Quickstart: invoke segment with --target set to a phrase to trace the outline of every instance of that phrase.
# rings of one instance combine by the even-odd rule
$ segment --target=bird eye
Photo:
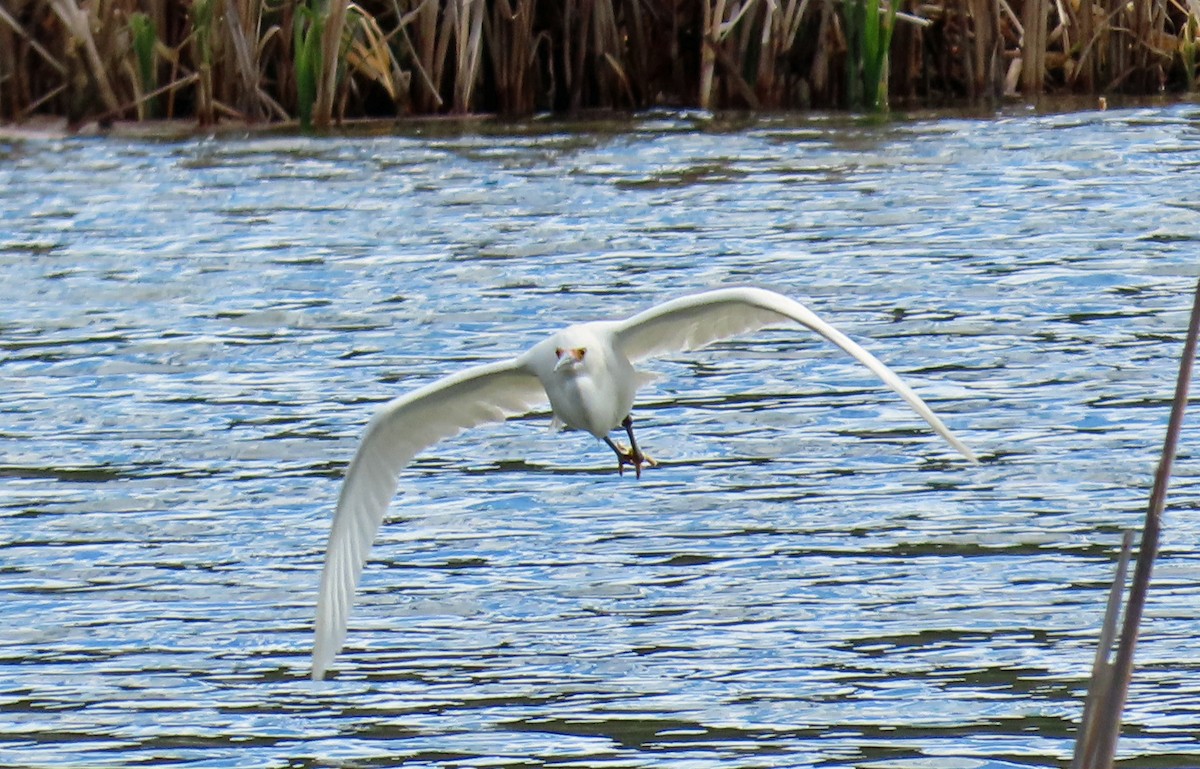
[[[563,349],[561,348],[556,348],[555,350],[555,354],[556,358],[560,358],[562,357]]]
[[[574,352],[576,353],[577,359],[582,360],[586,353],[586,348],[577,348]]]

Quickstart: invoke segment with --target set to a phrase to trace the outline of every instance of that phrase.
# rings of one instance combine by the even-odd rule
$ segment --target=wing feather
[[[777,293],[763,289],[743,287],[716,290],[684,297],[664,303],[612,325],[618,346],[632,362],[658,354],[698,348],[712,342],[785,321],[794,321],[816,332],[849,354],[873,372],[889,387],[901,396],[933,429],[970,461],[979,462],[975,453],[953,434],[920,397],[894,372],[873,355],[800,303]]]
[[[344,643],[350,610],[367,555],[398,485],[398,474],[420,450],[472,427],[524,413],[546,400],[545,390],[522,358],[479,366],[442,379],[393,400],[380,407],[368,425],[344,479],[329,538],[317,606],[311,676],[318,681]]]

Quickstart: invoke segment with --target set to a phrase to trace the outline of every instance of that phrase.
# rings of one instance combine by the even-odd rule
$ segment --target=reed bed
[[[323,126],[344,118],[436,114],[564,112],[666,106],[710,109],[885,108],[890,104],[937,105],[984,102],[1007,97],[1035,99],[1042,93],[1150,93],[1195,90],[1200,0],[355,0],[5,0],[0,6],[0,120],[18,121],[40,113],[65,116],[73,122],[190,117],[205,125],[227,118],[249,122],[292,120]]]

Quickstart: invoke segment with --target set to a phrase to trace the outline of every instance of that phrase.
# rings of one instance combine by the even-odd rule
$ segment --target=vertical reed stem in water
[[[1167,489],[1186,406],[1200,329],[1200,281],[1196,289],[1168,426],[1143,529],[1134,577],[1124,617],[1119,647],[1111,667],[1100,662],[1107,654],[1097,654],[1097,664],[1090,687],[1098,691],[1095,695],[1089,694],[1089,699],[1095,699],[1096,713],[1083,724],[1077,743],[1074,769],[1108,769],[1113,765],[1123,710],[1128,690],[1139,628],[1157,550]]]

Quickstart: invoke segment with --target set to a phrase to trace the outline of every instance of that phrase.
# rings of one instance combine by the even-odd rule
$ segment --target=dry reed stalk
[[[1128,12],[1131,17],[1131,34],[1138,43],[1133,53],[1134,68],[1146,77],[1151,77],[1156,59],[1154,42],[1163,31],[1165,14],[1163,13],[1164,3],[1160,0],[1142,0],[1142,2],[1134,3]]]
[[[698,101],[701,109],[711,109],[714,105],[714,84],[716,63],[721,62],[726,72],[734,81],[733,85],[742,95],[751,94],[751,102],[756,103],[752,90],[747,87],[734,58],[725,51],[722,46],[741,20],[756,4],[758,0],[733,0],[732,5],[727,5],[726,0],[702,0],[702,31]]]
[[[3,5],[0,5],[0,19],[8,29],[37,53],[58,73],[62,75],[66,75],[66,67],[31,35],[22,26],[6,9]],[[15,48],[12,44],[4,46],[5,53],[11,56]],[[16,70],[14,60],[14,75]]]
[[[416,17],[416,35],[418,43],[413,48],[419,70],[425,74],[424,81],[427,85],[429,91],[422,95],[419,106],[428,111],[442,107],[444,102],[440,94],[440,85],[448,47],[449,25],[445,25],[439,36],[438,22],[439,10],[436,0],[421,0],[417,9],[412,12]]]
[[[596,89],[593,100],[597,105],[612,108],[623,100],[617,97],[619,93],[630,107],[634,106],[631,86],[621,61],[623,53],[621,41],[622,35],[611,0],[595,0],[591,4],[592,20],[590,25],[592,30],[589,63]]]
[[[482,25],[486,12],[482,0],[449,0],[449,7],[455,10],[451,21],[454,30],[456,65],[453,93],[452,109],[457,114],[467,114],[471,108],[471,99],[478,77],[481,57],[482,33]]]
[[[457,5],[452,0],[444,7],[443,23],[438,27],[435,20],[433,38],[436,42],[432,58],[433,66],[431,73],[432,80],[441,90],[449,60],[449,54],[450,42],[454,35],[456,11]]]
[[[1018,95],[1021,67],[1021,42],[1024,36],[1024,29],[1019,17],[1007,0],[997,0],[1002,38],[1002,58],[1007,60],[1007,67],[1001,66],[1004,71],[998,75],[1001,79],[1001,93],[1006,97],[1014,97]]]
[[[330,0],[323,22],[321,41],[321,61],[312,120],[317,128],[326,129],[331,125],[335,92],[337,88],[337,76],[346,16],[348,0]]]
[[[167,98],[164,115],[165,119],[170,120],[175,117],[175,105],[176,91],[173,88],[166,93]],[[172,55],[168,56],[171,65],[169,82],[173,82],[178,78],[180,69],[179,61],[179,57],[176,52],[172,51]]]
[[[756,82],[756,91],[761,101],[773,107],[783,107],[786,93],[786,80],[780,76],[781,70],[786,66],[785,59],[795,45],[809,0],[785,0],[781,2],[766,2],[765,16],[762,26]]]
[[[999,3],[994,0],[967,0],[966,14],[973,22],[973,32],[970,48],[971,77],[968,81],[968,98],[973,101],[996,98],[1002,94],[1003,82],[1000,66],[1003,53],[1003,40],[1000,33],[1001,23]]]
[[[1091,32],[1085,36],[1081,34],[1081,48],[1077,57],[1078,63],[1065,79],[1066,86],[1073,87],[1080,81],[1089,87],[1089,91],[1093,91],[1103,83],[1106,87],[1112,83],[1111,72],[1111,39],[1113,32],[1110,16],[1106,16],[1099,6],[1093,5],[1089,14],[1079,13],[1078,25],[1082,31],[1085,27]]]
[[[1107,43],[1108,62],[1109,66],[1106,78],[1105,88],[1117,87],[1131,72],[1129,59],[1130,55],[1126,12],[1126,4],[1124,0],[1108,0],[1108,12],[1106,16],[1107,23],[1103,35]]]
[[[1200,329],[1200,281],[1196,288],[1164,443],[1144,523],[1134,576],[1123,620],[1119,644],[1112,664],[1107,663],[1113,634],[1111,628],[1102,634],[1101,644],[1097,651],[1088,697],[1089,703],[1077,740],[1073,769],[1111,769],[1114,760],[1124,706],[1132,673],[1133,659],[1160,537],[1161,523],[1171,473],[1188,398]],[[1118,591],[1118,583],[1114,582],[1113,592]],[[1113,600],[1110,592],[1110,614]]]
[[[417,7],[407,13],[402,12],[397,0],[392,0],[397,18],[396,31],[411,54],[412,63],[419,76],[419,81],[425,89],[413,95],[417,109],[426,112],[432,112],[442,107],[444,102],[438,92],[438,88],[431,74],[437,34],[436,25],[438,9],[435,0],[418,0]],[[415,44],[408,30],[413,23],[417,24],[416,35],[421,44],[420,48]]]
[[[661,52],[651,35],[652,30],[661,30],[662,25],[656,23],[654,19],[646,19],[648,3],[644,3],[634,0],[625,4],[625,19],[624,34],[626,42],[624,50],[626,61],[625,71],[628,78],[631,104],[640,107],[646,106],[652,96],[655,87],[652,82],[654,68],[651,64],[652,54],[656,60],[661,56]],[[635,91],[641,97],[634,97]]]
[[[726,86],[723,103],[732,106],[738,103],[732,99],[734,93],[749,109],[758,110],[762,105],[757,90],[760,73],[757,68],[761,55],[760,48],[766,25],[766,15],[769,11],[768,2],[747,3],[741,11],[741,20],[728,36],[730,42],[718,49],[718,61],[724,70]]]
[[[269,16],[270,24],[258,41],[259,58],[263,65],[262,90],[271,97],[270,106],[284,110],[285,120],[296,115],[296,87],[294,66],[289,66],[289,62],[294,62],[295,53],[294,49],[295,37],[293,33],[297,8],[291,3],[283,3],[277,15]]]
[[[57,98],[67,90],[67,83],[62,83],[22,109],[18,116],[23,119],[33,114],[44,104],[52,100]]]
[[[189,8],[189,15],[192,20],[192,32],[189,37],[193,56],[193,64],[198,75],[195,110],[200,125],[210,125],[216,122],[216,102],[214,90],[213,63],[213,52],[214,0],[195,0]]]
[[[7,114],[16,114],[21,110],[23,84],[21,60],[16,50],[18,39],[25,36],[20,24],[0,5],[0,120]]]
[[[166,43],[168,31],[172,29],[174,13],[178,11],[177,5],[169,0],[144,0],[140,4],[141,10],[150,18],[152,27],[159,32],[161,42]]]
[[[1101,693],[1109,691],[1112,681],[1112,669],[1108,662],[1108,657],[1117,633],[1128,565],[1132,549],[1133,532],[1128,530],[1123,534],[1122,545],[1115,575],[1111,586],[1101,627],[1101,632],[1095,653],[1090,681],[1076,743],[1071,769],[1084,769],[1085,753],[1093,751],[1100,740],[1089,739],[1088,735],[1098,734],[1098,716],[1102,709],[1100,702]]]
[[[199,78],[198,74],[191,73],[176,81],[162,86],[144,94],[140,94],[132,101],[124,104],[114,113],[102,113],[96,117],[97,121],[102,121],[113,118],[119,113],[123,113],[137,109],[146,102],[159,96],[179,89],[185,86],[193,85]]]
[[[816,47],[811,64],[809,78],[814,99],[832,104],[836,97],[833,86],[832,71],[833,59],[846,50],[845,41],[838,26],[837,15],[832,1],[826,0],[821,5],[818,27]]]
[[[1080,6],[1075,14],[1074,19],[1083,48],[1077,65],[1068,80],[1068,84],[1079,83],[1082,88],[1089,92],[1093,91],[1100,75],[1098,63],[1096,56],[1087,56],[1086,52],[1095,50],[1093,46],[1096,25],[1096,21],[1093,4],[1089,2]]]
[[[266,116],[260,96],[259,80],[260,74],[257,55],[258,48],[257,44],[252,44],[248,32],[252,30],[256,31],[259,25],[259,18],[251,16],[251,4],[247,2],[240,3],[241,13],[236,0],[225,0],[224,18],[227,37],[234,54],[234,68],[240,82],[240,90],[235,101],[249,122],[257,122]]]
[[[702,35],[698,103],[700,108],[706,110],[711,108],[713,83],[716,60],[716,52],[725,10],[725,0],[702,0]]]
[[[111,112],[115,112],[120,108],[120,103],[112,87],[107,70],[98,50],[92,31],[92,17],[72,0],[49,0],[50,6],[63,24],[71,38],[69,45],[81,47],[87,68],[84,76],[88,82],[95,84],[105,108]],[[87,90],[87,85],[81,85],[82,90]]]
[[[563,50],[564,82],[568,95],[569,109],[573,112],[578,110],[582,103],[584,66],[588,47],[588,40],[592,16],[591,7],[595,0],[582,0],[584,7],[583,12],[579,12],[575,0],[569,0],[565,4],[563,24]],[[578,25],[573,21],[578,17]]]
[[[1024,0],[1022,19],[1024,36],[1021,47],[1022,61],[1022,90],[1026,98],[1036,100],[1042,95],[1044,88],[1048,16],[1049,12],[1047,0]]]
[[[722,46],[709,43],[705,46],[712,48],[717,63],[721,64],[726,83],[737,93],[750,109],[759,109],[760,105],[754,90],[744,78],[741,73],[738,60]]]
[[[291,37],[283,32],[291,23],[291,16],[283,15],[280,23],[269,25],[258,40],[256,46],[256,60],[263,66],[269,66],[273,61],[276,65],[275,71],[274,96],[268,90],[263,74],[259,73],[258,97],[266,109],[278,120],[285,121],[291,119],[291,114],[276,96],[283,98],[292,93],[288,88],[289,82],[288,77],[293,71],[283,63],[290,59],[290,47]]]
[[[927,47],[926,42],[928,25],[903,25],[897,29],[893,37],[890,67],[892,80],[890,85],[891,97],[906,103],[919,102],[922,88],[925,84],[924,71]]]
[[[497,0],[487,24],[485,37],[491,57],[494,76],[494,87],[498,110],[504,114],[520,114],[532,112],[534,108],[534,99],[529,78],[533,65],[535,53],[535,39],[533,34],[534,0],[518,0],[515,7],[507,0]]]
[[[376,18],[356,3],[351,3],[348,8],[348,15],[346,31],[349,40],[345,53],[345,63],[349,71],[358,74],[381,87],[395,106],[407,102],[409,81],[406,74],[402,73],[389,45],[388,40]]]

